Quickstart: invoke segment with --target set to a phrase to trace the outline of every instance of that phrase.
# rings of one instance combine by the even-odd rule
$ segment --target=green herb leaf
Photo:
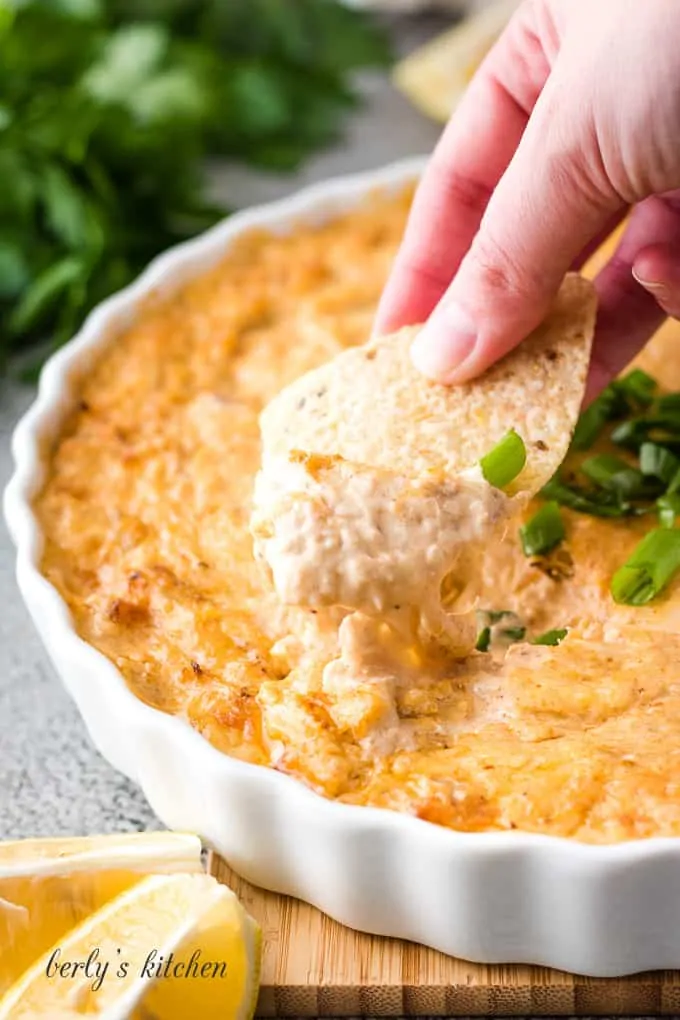
[[[491,625],[495,625],[507,617],[514,617],[515,614],[509,610],[497,611],[499,610],[488,610],[479,612],[487,619]]]
[[[663,395],[657,399],[655,407],[656,411],[661,414],[672,413],[670,414],[680,413],[680,392],[676,392]]]
[[[631,405],[641,408],[649,407],[653,402],[657,387],[656,381],[641,369],[634,369],[613,384],[619,393],[623,395]]]
[[[680,530],[661,528],[650,531],[642,540],[624,565],[617,570],[611,582],[611,593],[616,603],[639,606],[646,604],[662,591],[680,567]]]
[[[552,629],[533,639],[530,643],[534,645],[551,646],[558,646],[567,635],[568,629]]]
[[[657,499],[656,504],[658,519],[662,527],[671,528],[675,526],[676,521],[680,516],[680,493],[667,493]]]
[[[635,451],[639,450],[640,446],[647,441],[657,442],[667,446],[677,445],[680,441],[680,414],[674,413],[666,413],[662,415],[644,416],[630,419],[622,423],[612,431],[611,438],[614,443]]]
[[[560,504],[578,512],[600,517],[609,517],[613,518],[626,516],[637,512],[631,503],[621,499],[619,493],[602,490],[586,490],[579,486],[566,484],[558,476],[554,476],[541,490],[540,495],[547,500],[553,500]]]
[[[17,333],[30,329],[36,321],[57,299],[68,287],[82,277],[85,268],[81,260],[75,257],[66,257],[53,265],[36,278],[14,310],[11,320],[11,328]]]
[[[134,101],[134,92],[154,77],[166,56],[170,41],[168,29],[160,22],[148,23],[135,23],[120,27],[111,34],[102,48],[99,58],[82,78],[82,88],[93,98],[103,104],[120,104],[125,106]]]
[[[0,370],[6,356],[35,343],[41,352],[69,338],[92,306],[132,279],[160,251],[217,221],[226,211],[203,199],[204,166],[209,159],[222,157],[272,169],[291,169],[337,136],[345,116],[357,103],[351,87],[355,70],[389,63],[388,39],[377,21],[334,0],[17,0],[0,2]]]
[[[641,369],[634,369],[622,378],[609,384],[581,415],[577,424],[572,441],[571,448],[578,451],[584,451],[590,448],[600,435],[606,424],[624,416],[633,411],[644,410],[652,404],[657,387],[655,380]]]
[[[500,631],[501,635],[510,642],[518,642],[523,640],[526,634],[526,628],[522,626],[505,628]]]
[[[529,556],[541,555],[548,552],[562,541],[565,536],[565,530],[560,513],[558,503],[554,501],[549,501],[544,504],[533,516],[528,522],[520,527],[519,532],[524,555]]]
[[[30,271],[20,246],[7,241],[0,241],[0,299],[13,298],[25,287],[29,279]]]
[[[572,466],[569,483],[558,472],[542,489],[540,495],[549,501],[533,519],[551,521],[555,503],[589,515],[612,518],[656,512],[660,526],[647,533],[629,559],[613,576],[610,590],[616,602],[631,605],[644,605],[662,591],[680,567],[680,458],[680,393],[657,395],[657,386],[652,377],[636,369],[610,385],[581,417],[572,448],[585,449],[597,438],[608,423],[623,418],[609,433],[613,442],[637,455],[638,463],[607,453],[599,453],[582,461],[576,468],[595,486],[588,489],[571,481],[576,475]],[[525,552],[541,547],[540,527],[535,534],[523,532],[521,536]]]
[[[640,468],[643,474],[657,478],[669,486],[680,470],[680,459],[664,447],[652,442],[645,442],[641,445],[639,454],[640,460]]]
[[[504,646],[523,640],[527,631],[515,613],[509,610],[477,610],[477,619],[479,630],[476,648],[481,651],[488,651],[493,643]],[[505,625],[499,626],[505,621]]]
[[[599,436],[605,426],[608,422],[624,415],[629,408],[623,395],[614,384],[609,384],[580,415],[572,438],[571,449],[578,451],[584,451],[589,449]]]
[[[490,485],[500,489],[505,487],[519,475],[526,463],[526,449],[523,440],[515,430],[511,429],[495,447],[479,460],[480,465],[483,476]]]
[[[581,471],[595,484],[608,491],[619,495],[624,498],[636,498],[643,497],[646,493],[647,481],[640,470],[631,466],[620,458],[609,454],[598,454],[584,461],[581,465]]]
[[[491,629],[487,626],[482,629],[479,633],[475,647],[477,651],[484,652],[488,652],[491,640]]]
[[[57,163],[45,165],[42,177],[42,199],[44,204],[47,227],[54,235],[56,239],[68,248],[77,248],[87,243],[88,227],[88,213],[86,196],[82,189],[71,181],[68,175]]]

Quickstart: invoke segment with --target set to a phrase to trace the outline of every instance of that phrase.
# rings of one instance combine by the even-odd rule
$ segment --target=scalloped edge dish
[[[166,294],[218,261],[235,238],[255,227],[283,233],[301,222],[322,222],[357,205],[376,189],[392,194],[418,178],[424,162],[419,158],[313,186],[289,198],[237,214],[201,236],[158,257],[134,284],[107,300],[91,313],[78,335],[50,359],[42,373],[36,400],[12,436],[15,471],[5,491],[5,516],[17,550],[17,578],[21,593],[58,673],[76,703],[98,750],[116,768],[138,784],[159,818],[170,828],[196,832],[218,850],[243,877],[261,887],[301,898],[352,928],[419,942],[455,956],[486,963],[533,963],[594,976],[613,976],[680,965],[680,839],[652,839],[612,845],[588,845],[553,837],[519,833],[458,833],[396,812],[327,801],[286,775],[225,756],[182,720],[145,705],[131,692],[113,664],[76,634],[63,599],[38,570],[43,541],[31,505],[45,478],[47,454],[77,396],[78,381],[101,352],[134,317],[138,303],[152,291]]]

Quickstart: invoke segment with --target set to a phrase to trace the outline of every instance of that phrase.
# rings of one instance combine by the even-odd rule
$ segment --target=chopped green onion
[[[656,410],[660,413],[672,412],[676,413],[680,412],[680,392],[672,393],[663,395],[656,400]]]
[[[563,482],[558,476],[554,476],[540,491],[540,495],[547,500],[554,500],[561,505],[566,506],[576,511],[594,516],[615,518],[638,512],[627,502],[621,500],[619,494],[602,490],[585,490],[577,486],[570,486]]]
[[[540,495],[549,502],[519,532],[527,556],[549,550],[554,536],[548,525],[554,522],[556,535],[562,525],[556,505],[606,519],[656,512],[660,526],[649,532],[611,580],[611,594],[617,603],[643,606],[661,592],[680,568],[680,392],[658,395],[655,380],[645,372],[636,369],[608,386],[580,417],[571,445],[572,450],[587,450],[609,422],[615,423],[607,433],[614,443],[636,454],[638,459],[633,465],[625,458],[602,452],[587,458],[577,467],[591,484],[585,486],[556,474],[541,490]],[[567,631],[550,631],[533,642],[540,644],[558,644]]]
[[[534,638],[531,642],[532,645],[556,646],[560,644],[562,640],[566,637],[568,630],[566,629],[555,629],[549,630],[538,637]]]
[[[641,445],[639,454],[640,460],[640,468],[643,474],[658,478],[668,486],[674,479],[680,468],[680,459],[663,446],[650,442],[645,442]]]
[[[524,442],[516,431],[512,428],[495,447],[480,460],[480,466],[484,477],[489,484],[500,489],[505,487],[519,475],[526,463],[526,450]]]
[[[626,401],[613,385],[608,385],[599,395],[580,415],[572,438],[571,449],[579,451],[585,451],[591,447],[604,427],[608,422],[624,415],[628,409]]]
[[[645,440],[647,433],[647,429],[646,424],[642,423],[637,419],[630,419],[622,423],[613,430],[611,434],[612,442],[625,447],[629,447],[635,450]]]
[[[641,369],[633,369],[625,376],[614,383],[615,388],[632,402],[644,409],[652,404],[657,387],[656,381],[649,375]]]
[[[499,611],[491,610],[486,611],[482,611],[483,616],[489,621],[489,624],[494,625],[499,622],[504,618],[510,616],[514,617],[515,615],[512,611],[508,610]]]
[[[641,370],[635,369],[622,378],[608,385],[580,416],[572,439],[571,448],[578,451],[585,451],[591,447],[607,423],[623,417],[632,410],[648,408],[653,401],[656,384],[653,378]]]
[[[489,648],[491,639],[491,630],[489,626],[485,626],[479,633],[475,647],[479,652],[487,652]]]
[[[611,438],[614,443],[637,451],[644,441],[652,441],[659,442],[666,446],[677,445],[680,438],[680,414],[674,413],[668,413],[661,415],[646,416],[630,419],[623,422],[612,431]]]
[[[663,528],[673,528],[680,514],[680,494],[676,493],[667,493],[656,500],[656,505],[659,522]]]
[[[658,528],[649,532],[642,540],[624,565],[617,570],[611,581],[611,594],[617,603],[637,606],[646,604],[662,591],[680,567],[680,530],[662,528]]]
[[[479,629],[476,647],[478,651],[488,651],[492,643],[496,641],[501,645],[523,640],[526,630],[515,613],[509,610],[477,610],[477,617]],[[504,620],[508,621],[506,626],[497,627]]]
[[[565,535],[564,525],[561,518],[558,503],[553,500],[544,504],[528,522],[520,527],[519,532],[522,546],[525,556],[541,555],[549,551],[561,542]]]
[[[638,469],[633,467],[620,458],[610,454],[598,454],[584,461],[581,465],[581,471],[593,482],[608,491],[617,493],[624,497],[641,496],[645,494],[645,479],[643,473]]]
[[[526,628],[522,626],[518,626],[501,630],[501,635],[509,639],[510,641],[515,642],[522,641],[526,634]]]
[[[591,457],[583,461],[581,465],[581,469],[586,476],[599,485],[608,489],[609,480],[617,474],[627,469],[630,465],[621,458],[611,454],[600,454]]]

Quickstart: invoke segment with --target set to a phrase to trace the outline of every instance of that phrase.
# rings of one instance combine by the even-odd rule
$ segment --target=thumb
[[[605,226],[622,202],[605,177],[594,131],[590,132],[582,107],[564,100],[570,90],[559,88],[554,70],[535,106],[523,136],[486,209],[478,231],[451,285],[414,341],[411,353],[414,364],[426,376],[444,384],[462,383],[478,375],[525,338],[545,318],[565,274],[587,243]]]

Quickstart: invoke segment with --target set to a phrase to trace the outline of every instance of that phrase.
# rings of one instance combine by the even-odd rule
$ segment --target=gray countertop
[[[79,834],[151,828],[160,825],[137,788],[118,774],[96,752],[75,709],[52,668],[22,604],[14,578],[14,552],[3,522],[0,526],[0,776],[0,838],[9,839],[40,835]],[[401,157],[430,151],[439,129],[419,115],[392,88],[384,75],[366,75],[359,83],[365,99],[364,107],[347,122],[344,142],[310,160],[301,172],[293,176],[259,175],[240,168],[219,168],[210,173],[212,189],[232,206],[244,206],[283,195],[313,181],[346,172],[379,166]],[[32,400],[33,389],[8,382],[0,386],[0,486],[4,487],[11,470],[9,443],[15,422]],[[398,49],[407,50],[438,27],[442,19],[424,17],[415,22],[401,21],[394,27]]]

